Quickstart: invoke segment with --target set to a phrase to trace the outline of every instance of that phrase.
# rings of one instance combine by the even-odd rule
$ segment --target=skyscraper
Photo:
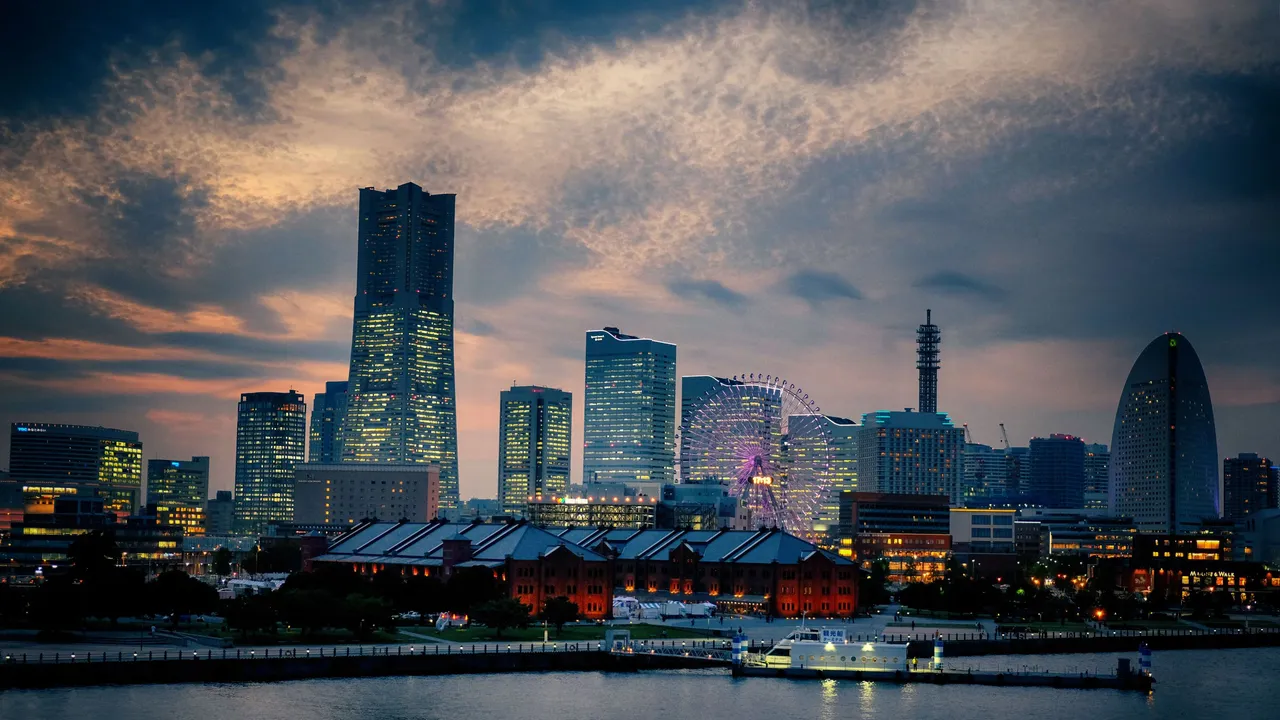
[[[101,427],[40,423],[15,423],[11,426],[10,445],[10,478],[22,485],[29,496],[38,496],[51,512],[54,498],[84,490],[91,491],[103,499],[105,508],[120,515],[134,514],[141,505],[142,445],[136,432]]]
[[[938,370],[940,366],[939,356],[940,330],[931,320],[931,310],[927,310],[926,323],[919,326],[917,331],[919,384],[919,413],[937,413]]]
[[[1251,514],[1277,507],[1277,470],[1268,458],[1260,457],[1255,453],[1241,453],[1235,458],[1225,458],[1223,464],[1223,518],[1238,521]]]
[[[1111,446],[1110,487],[1110,508],[1112,515],[1132,517],[1140,532],[1183,532],[1195,529],[1203,519],[1218,517],[1219,499],[1216,434],[1209,388],[1200,362],[1190,342],[1179,333],[1168,333],[1154,339],[1138,357],[1125,382],[1116,413]]]
[[[342,456],[341,449],[342,445],[341,424],[347,408],[347,391],[348,383],[344,381],[331,381],[326,383],[325,393],[316,393],[313,400],[310,430],[309,461],[313,463],[335,463],[340,461]]]
[[[711,400],[722,390],[733,385],[742,385],[743,383],[734,379],[704,375],[696,376],[684,376],[680,378],[681,396],[680,426],[681,430],[679,453],[680,463],[679,482],[684,483],[699,482],[689,450],[692,435],[699,429],[694,426],[699,422],[699,415]]]
[[[1062,434],[1053,434],[1046,438],[1032,438],[1030,442],[1030,480],[1029,495],[1032,502],[1052,508],[1082,508],[1084,504],[1085,464],[1085,445],[1079,437]]]
[[[819,536],[834,537],[839,520],[839,503],[842,492],[854,492],[858,490],[858,435],[861,427],[851,419],[828,415],[800,416],[792,415],[788,423],[788,434],[784,446],[786,463],[794,462],[801,468],[827,466],[822,481],[828,484],[828,490],[813,520],[813,532]],[[825,453],[826,463],[818,456],[806,457],[806,453]]]
[[[954,506],[961,501],[962,455],[965,442],[963,428],[956,428],[946,413],[880,411],[864,414],[858,436],[858,484],[860,492],[930,495],[946,495]]]
[[[1107,445],[1094,443],[1085,445],[1085,471],[1084,508],[1094,510],[1106,510],[1108,506],[1110,452]]]
[[[207,534],[206,506],[209,487],[210,457],[198,456],[188,461],[157,459],[147,460],[147,505],[161,524],[182,526],[187,536]]]
[[[293,518],[293,498],[294,468],[305,460],[306,428],[306,404],[302,395],[292,390],[288,392],[242,393],[238,407],[234,505],[234,531],[244,534],[260,534],[272,521],[291,522]]]
[[[408,182],[394,190],[380,191],[370,188],[360,189],[358,272],[346,417],[343,423],[342,462],[431,463],[440,466],[441,509],[454,509],[458,499],[457,435],[453,340],[454,313],[453,266],[455,195],[432,195]]]
[[[1004,499],[1007,495],[1007,460],[1003,450],[995,449],[988,445],[976,443],[966,443],[963,457],[963,496],[965,500],[979,503],[995,499]]]
[[[662,484],[673,482],[676,426],[676,345],[624,334],[613,326],[586,333],[584,436],[584,481],[625,483],[655,496],[659,495]]]
[[[499,461],[499,481],[498,494],[505,514],[523,515],[527,497],[539,495],[563,495],[569,483],[571,456],[572,394],[559,389],[536,386],[514,386],[500,394]]]

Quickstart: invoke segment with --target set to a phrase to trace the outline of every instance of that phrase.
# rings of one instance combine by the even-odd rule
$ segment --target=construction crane
[[[971,431],[968,423],[964,423],[963,426],[966,443],[972,444],[975,442],[972,437]]]
[[[1010,448],[1010,444],[1004,422],[999,424],[1000,427],[1002,440],[1005,449],[1007,452]]]

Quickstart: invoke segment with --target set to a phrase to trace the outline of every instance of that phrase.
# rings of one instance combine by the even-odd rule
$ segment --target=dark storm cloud
[[[864,295],[848,281],[839,275],[828,271],[802,270],[791,274],[782,281],[781,288],[785,293],[805,301],[815,308],[829,301],[862,300]]]
[[[667,281],[666,286],[669,291],[682,299],[695,301],[707,300],[729,310],[740,310],[750,299],[744,294],[731,289],[717,281],[709,280],[682,279],[678,278]]]
[[[94,111],[99,83],[111,73],[111,62],[129,64],[147,51],[174,42],[194,57],[206,53],[216,60],[208,70],[228,78],[244,78],[246,71],[257,69],[259,53],[253,50],[267,40],[272,21],[272,3],[249,0],[225,0],[215,3],[175,3],[162,0],[130,0],[118,2],[99,2],[95,0],[65,0],[54,7],[41,3],[6,3],[0,29],[0,66],[22,71],[0,73],[0,117],[25,118],[55,114],[80,114]],[[250,83],[241,83],[237,95],[249,108],[257,96]]]
[[[974,277],[963,273],[952,271],[942,271],[923,277],[913,285],[917,288],[934,291],[944,294],[979,297],[988,300],[999,300],[1005,298],[1007,294],[1003,289]]]

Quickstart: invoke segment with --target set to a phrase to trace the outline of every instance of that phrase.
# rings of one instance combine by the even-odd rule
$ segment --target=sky
[[[0,131],[0,422],[73,422],[138,430],[148,459],[212,455],[214,490],[233,486],[235,407],[240,392],[297,389],[309,396],[348,373],[355,270],[357,188],[416,182],[432,193],[456,193],[456,348],[461,495],[496,495],[498,393],[513,383],[558,386],[575,393],[575,438],[580,446],[584,332],[605,326],[678,344],[679,374],[774,374],[803,387],[826,413],[850,417],[878,409],[916,406],[914,330],[930,307],[943,335],[939,404],[981,442],[998,446],[1003,422],[1014,445],[1057,431],[1107,443],[1122,385],[1133,359],[1160,332],[1183,331],[1206,366],[1222,455],[1280,450],[1280,13],[1274,0],[869,0],[736,3],[561,1],[205,3],[75,1],[11,6],[1,29]]]

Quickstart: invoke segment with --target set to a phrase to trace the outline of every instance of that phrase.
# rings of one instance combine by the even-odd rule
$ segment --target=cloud
[[[922,289],[935,291],[944,294],[973,296],[988,300],[996,300],[1003,299],[1007,293],[999,287],[963,273],[952,271],[940,271],[926,276],[917,281],[914,286]]]
[[[781,286],[783,291],[816,307],[830,300],[861,300],[864,296],[859,290],[841,276],[831,272],[812,270],[805,270],[791,274],[782,281]]]
[[[713,280],[673,279],[667,282],[666,287],[670,292],[683,300],[706,300],[725,308],[736,310],[749,302],[749,298],[744,294],[731,289],[719,282]]]

